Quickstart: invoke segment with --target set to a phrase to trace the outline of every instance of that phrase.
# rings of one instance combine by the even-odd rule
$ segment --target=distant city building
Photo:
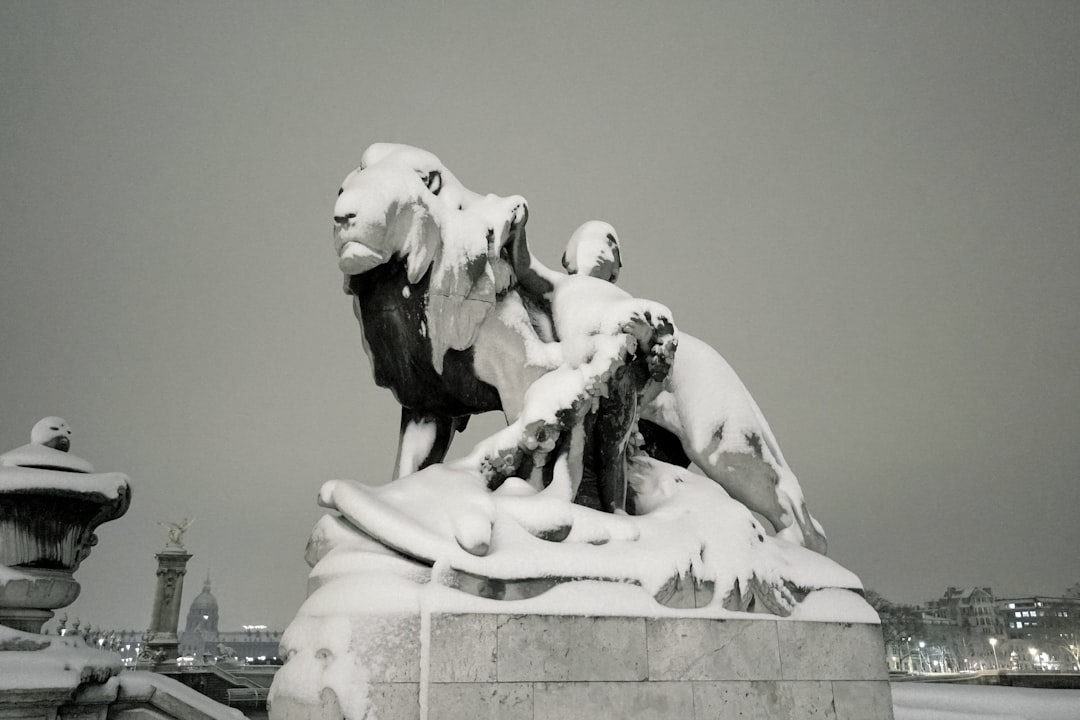
[[[218,603],[211,589],[211,580],[207,576],[201,593],[190,604],[183,630],[179,634],[180,664],[187,665],[218,663],[244,665],[281,665],[278,650],[282,632],[268,629],[265,625],[252,624],[235,631],[221,631],[218,626],[219,618]],[[84,636],[87,643],[118,652],[126,666],[134,667],[140,653],[145,647],[149,631],[92,629],[85,625],[81,627],[78,618],[70,623],[65,615],[52,632],[59,634],[78,634]]]
[[[928,602],[927,608],[933,615],[950,619],[960,628],[972,634],[990,637],[1005,636],[1004,623],[998,609],[998,604],[990,587],[977,587],[961,588],[949,587],[942,598]]]
[[[1075,598],[1044,596],[1000,599],[998,606],[1007,626],[1006,632],[1008,639],[1029,640],[1039,645],[1059,645],[1067,648],[1080,645],[1080,599]]]
[[[202,592],[191,602],[184,627],[184,633],[202,632],[216,634],[218,633],[218,603],[211,591],[211,582],[209,574],[204,582]]]
[[[958,670],[999,669],[1023,672],[1080,672],[1080,597],[1036,596],[996,599],[990,587],[949,588],[941,597],[919,606],[894,605],[885,601],[880,610],[890,670],[921,673]]]
[[[135,663],[142,648],[143,643],[145,640],[146,631],[139,631],[128,629],[115,631],[118,645],[118,651],[121,656],[125,666],[134,667]]]
[[[184,662],[192,664],[219,663],[259,664],[281,665],[278,653],[282,632],[269,630],[265,625],[245,625],[239,631],[220,631],[218,603],[211,590],[211,580],[207,576],[201,593],[192,601],[186,619],[184,629],[180,635],[180,650]]]

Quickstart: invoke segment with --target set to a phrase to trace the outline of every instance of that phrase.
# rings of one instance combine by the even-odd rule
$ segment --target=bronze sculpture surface
[[[734,371],[711,346],[678,330],[670,309],[653,300],[633,296],[615,285],[624,257],[617,233],[609,224],[591,220],[572,235],[561,260],[566,273],[549,269],[533,255],[526,238],[528,211],[524,198],[471,193],[432,153],[406,146],[377,144],[366,150],[360,167],[345,179],[334,208],[334,243],[376,383],[391,390],[403,408],[394,479],[330,480],[320,488],[319,503],[329,511],[315,525],[307,546],[309,595],[281,640],[286,662],[274,681],[269,700],[277,716],[363,717],[375,695],[365,679],[397,663],[387,658],[423,656],[439,618],[491,616],[553,617],[553,627],[575,625],[558,618],[694,618],[708,621],[784,616],[797,620],[869,622],[873,612],[858,596],[859,578],[824,556],[825,539],[763,416]],[[507,425],[451,458],[450,441],[473,414],[501,409]],[[570,648],[556,645],[548,655],[562,657]]]
[[[319,501],[340,515],[325,517],[313,534],[307,557],[318,573],[334,550],[353,545],[353,527],[405,559],[432,567],[445,562],[444,583],[484,597],[532,597],[560,583],[592,578],[640,584],[662,603],[688,583],[699,589],[693,603],[787,614],[815,587],[856,587],[857,579],[834,565],[801,555],[803,571],[794,571],[788,543],[824,554],[826,541],[761,412],[732,369],[713,348],[676,328],[670,310],[656,301],[634,297],[615,285],[624,253],[614,227],[600,221],[588,221],[571,236],[561,259],[566,273],[549,269],[534,256],[525,237],[529,210],[523,197],[473,194],[432,154],[410,146],[375,144],[364,153],[361,166],[345,179],[334,207],[334,244],[377,385],[389,388],[403,407],[394,482],[383,486],[344,481],[326,482]],[[452,439],[474,413],[502,410],[508,425],[455,460],[446,459]],[[642,564],[641,553],[657,544],[656,565]],[[674,527],[666,523],[683,513],[700,518]],[[712,482],[686,469],[693,461]]]

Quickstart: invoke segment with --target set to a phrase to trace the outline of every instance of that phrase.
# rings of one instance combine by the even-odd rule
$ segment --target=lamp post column
[[[150,624],[145,643],[138,662],[139,668],[150,668],[174,662],[179,655],[178,627],[184,578],[188,561],[192,556],[181,547],[170,547],[156,554],[158,565],[156,574],[157,582]]]
[[[168,663],[175,663],[180,654],[180,641],[177,632],[180,622],[180,599],[184,594],[184,576],[188,571],[188,561],[192,556],[184,548],[184,533],[191,525],[192,519],[186,518],[180,522],[159,522],[168,528],[168,540],[163,551],[157,554],[158,562],[158,585],[153,594],[153,608],[150,613],[150,626],[147,630],[143,648],[139,653],[137,665],[140,669],[152,669]]]

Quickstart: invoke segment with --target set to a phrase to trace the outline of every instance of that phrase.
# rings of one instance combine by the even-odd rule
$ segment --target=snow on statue
[[[444,458],[454,433],[464,428],[469,415],[503,408],[510,419],[517,417],[524,388],[559,363],[530,329],[522,302],[512,289],[510,266],[499,258],[497,247],[526,218],[524,198],[482,197],[465,189],[430,153],[401,146],[375,144],[364,153],[361,166],[344,180],[335,206],[334,237],[347,293],[351,294],[377,384],[391,389],[402,406],[401,437],[395,476],[404,476]]]
[[[770,427],[752,397],[728,363],[711,346],[680,331],[678,359],[661,391],[651,394],[648,402],[642,406],[639,427],[646,439],[645,453],[686,468],[692,461],[736,499],[770,521],[779,535],[824,554],[827,544],[821,525],[809,515],[798,481],[786,463]],[[615,228],[602,221],[587,221],[572,234],[561,261],[568,273],[587,277],[577,281],[591,287],[602,281],[615,282],[622,266],[622,250]],[[514,266],[523,286],[536,294],[562,298],[554,307],[556,328],[566,344],[581,333],[564,326],[581,318],[581,299],[567,296],[565,276],[550,271],[519,246],[514,255]]]
[[[354,648],[392,641],[385,622],[362,626],[365,633],[389,633],[357,644],[341,635],[360,632],[351,617],[409,612],[421,607],[486,612],[659,615],[674,607],[715,617],[750,612],[811,618],[826,603],[835,612],[843,601],[812,602],[810,597],[862,588],[856,577],[824,556],[825,538],[757,405],[725,361],[705,343],[677,331],[670,310],[656,301],[631,296],[614,284],[622,261],[618,237],[607,223],[588,222],[572,237],[562,261],[569,274],[549,270],[534,257],[526,241],[527,205],[523,198],[472,193],[431,153],[404,145],[376,144],[366,149],[360,167],[345,178],[334,209],[334,244],[377,384],[391,389],[402,408],[395,480],[387,484],[337,480],[324,483],[318,501],[333,512],[319,520],[308,546],[310,595],[282,640],[288,660],[274,684],[303,706],[325,687],[335,692],[346,718],[364,715],[352,686],[367,660]],[[473,414],[501,409],[508,425],[456,459],[447,460],[451,440]],[[685,469],[692,459],[708,478]],[[766,518],[773,528],[763,527],[750,510]]]
[[[681,331],[678,336],[679,358],[663,391],[642,408],[640,427],[648,439],[647,453],[686,467],[693,462],[736,499],[771,522],[779,535],[824,554],[827,543],[822,527],[808,512],[800,485],[784,459],[772,431],[752,396],[723,357],[702,341]],[[570,238],[561,262],[567,271],[616,282],[622,263],[622,250],[615,228],[599,220],[584,223]]]

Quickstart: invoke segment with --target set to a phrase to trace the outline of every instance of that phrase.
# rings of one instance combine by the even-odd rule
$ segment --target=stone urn
[[[49,417],[36,424],[31,434],[31,443],[0,455],[0,624],[36,634],[57,609],[69,606],[78,596],[81,587],[72,575],[97,541],[95,530],[99,525],[122,516],[129,508],[130,490],[127,476],[121,473],[95,473],[90,463],[67,452],[70,447],[70,428],[61,418]]]

